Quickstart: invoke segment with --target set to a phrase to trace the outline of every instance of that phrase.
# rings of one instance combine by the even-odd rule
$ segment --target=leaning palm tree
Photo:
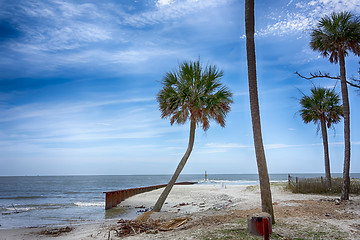
[[[324,151],[326,185],[329,190],[331,187],[331,179],[330,166],[328,145],[327,128],[330,128],[334,124],[339,123],[343,114],[342,107],[340,101],[340,96],[336,93],[334,89],[329,89],[318,87],[313,87],[311,90],[311,95],[309,96],[303,94],[303,96],[300,100],[300,104],[302,108],[299,112],[305,124],[312,122],[318,126],[318,130],[321,129]]]
[[[208,130],[210,126],[210,119],[215,120],[220,126],[225,127],[225,118],[230,109],[230,105],[232,102],[232,94],[229,89],[221,84],[220,81],[223,75],[223,71],[219,70],[216,66],[207,65],[204,69],[201,65],[199,60],[194,62],[190,61],[180,64],[179,69],[176,71],[166,73],[162,81],[163,87],[157,95],[162,118],[170,118],[171,125],[175,123],[179,124],[183,124],[190,119],[190,133],[188,147],[177,168],[171,179],[155,204],[153,211],[160,211],[166,199],[187,161],[193,148],[195,136],[195,130],[198,125],[202,126],[204,131]]]
[[[329,16],[322,17],[311,34],[311,38],[310,45],[313,50],[319,51],[322,56],[329,57],[330,63],[335,63],[339,62],[342,99],[343,104],[344,122],[344,138],[345,146],[343,176],[343,184],[341,198],[343,200],[349,200],[350,176],[349,177],[350,168],[350,111],[345,65],[345,55],[346,57],[351,50],[355,55],[360,56],[360,18],[355,16],[349,12],[341,12],[339,13],[333,13]]]
[[[262,211],[266,212],[270,214],[272,218],[272,222],[275,223],[272,201],[269,177],[268,173],[266,160],[262,138],[260,116],[257,85],[256,64],[254,33],[255,18],[254,15],[254,0],[245,0],[245,17],[246,39],[246,48],[247,56],[248,74],[249,90],[250,104],[252,123],[253,134],[256,158],[257,162],[260,186],[261,195]]]

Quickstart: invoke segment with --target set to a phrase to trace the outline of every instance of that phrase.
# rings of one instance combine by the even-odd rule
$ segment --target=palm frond
[[[341,116],[343,116],[343,109],[340,100],[340,96],[336,93],[334,89],[328,89],[314,86],[311,90],[311,95],[309,96],[303,94],[303,97],[299,101],[301,108],[299,112],[305,124],[312,122],[319,127],[321,120],[324,120],[328,128],[337,123],[341,121]]]
[[[230,110],[230,106],[233,101],[231,91],[226,87],[222,85],[220,81],[223,76],[223,71],[218,69],[215,65],[208,65],[204,67],[200,64],[200,60],[194,62],[190,61],[181,63],[177,71],[166,73],[162,81],[163,88],[158,92],[157,97],[162,118],[170,118],[170,123],[184,124],[189,119],[193,120],[206,131],[210,126],[210,120],[212,119],[223,127],[225,126],[225,118]]]
[[[315,29],[312,31],[311,36],[310,47],[314,50],[319,51],[321,55],[325,57],[329,57],[330,62],[334,63],[338,62],[340,52],[344,54],[344,56],[348,55],[349,50],[355,54],[355,55],[360,56],[360,18],[355,16],[350,12],[345,11],[345,12],[336,13],[332,13],[330,16],[326,16],[320,19]]]

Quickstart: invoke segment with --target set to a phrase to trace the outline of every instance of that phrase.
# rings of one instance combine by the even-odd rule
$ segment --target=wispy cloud
[[[258,36],[266,36],[270,35],[275,36],[281,36],[289,34],[295,34],[302,33],[311,29],[315,26],[318,20],[325,15],[329,14],[332,12],[347,11],[351,11],[357,15],[360,11],[360,2],[357,0],[348,0],[344,1],[332,0],[315,0],[311,1],[295,0],[291,0],[286,6],[273,12],[267,16],[270,23],[265,27],[259,30],[257,33]]]
[[[51,51],[75,49],[90,43],[112,39],[112,34],[110,28],[105,25],[101,15],[105,13],[96,8],[96,6],[91,4],[77,4],[61,1],[48,2],[44,1],[21,1],[16,7],[8,6],[7,11],[12,12],[12,21],[16,24],[18,29],[22,32],[21,38],[21,42],[15,43],[11,45],[14,50],[21,51]]]
[[[130,15],[124,18],[124,23],[135,27],[143,27],[156,24],[167,22],[171,20],[177,19],[181,18],[185,16],[190,16],[196,12],[201,11],[205,9],[217,7],[217,6],[226,4],[230,0],[224,0],[220,1],[214,0],[200,0],[202,1],[194,0],[157,0],[156,3],[157,8],[138,14],[134,15]]]
[[[237,143],[208,143],[203,146],[204,149],[208,149],[209,151],[218,152],[226,152],[233,149],[254,149],[253,145],[245,145]],[[297,148],[311,147],[318,146],[322,146],[322,143],[299,144],[290,144],[278,143],[275,143],[271,144],[266,144],[264,145],[265,149],[269,150],[276,149]],[[333,146],[339,145],[343,145],[343,142],[330,142],[329,145],[335,145]],[[351,145],[359,145],[360,143],[360,142],[356,141],[355,141],[351,143],[353,144]]]
[[[13,107],[2,106],[0,116],[0,122],[10,121],[27,118],[33,118],[35,117],[44,118],[56,116],[60,116],[66,114],[71,114],[80,112],[84,112],[90,108],[102,107],[102,106],[118,104],[130,103],[151,102],[155,100],[152,96],[148,98],[140,98],[118,99],[104,100],[104,99],[88,101],[84,101],[75,103],[73,102],[51,103],[35,103],[20,105]]]
[[[121,72],[127,71],[132,73],[131,69],[121,64],[133,65],[143,63],[143,68],[150,66],[154,59],[173,58],[178,59],[185,54],[193,54],[190,49],[184,49],[179,45],[175,45],[174,41],[183,41],[179,38],[173,38],[163,31],[168,31],[168,27],[177,24],[179,20],[186,22],[190,27],[195,27],[198,23],[191,20],[193,15],[206,10],[215,10],[217,6],[224,6],[230,1],[203,0],[205,1],[188,0],[154,1],[152,5],[146,4],[135,11],[124,3],[117,4],[100,2],[95,4],[89,3],[81,3],[74,1],[19,1],[15,3],[10,1],[4,3],[1,14],[11,19],[12,27],[19,32],[18,36],[4,43],[7,49],[13,51],[11,54],[1,54],[0,61],[6,65],[8,70],[18,62],[26,68],[21,73],[14,69],[13,73],[20,77],[44,73],[57,73],[60,67],[82,68],[90,64],[92,67],[112,72],[116,71]],[[156,34],[146,27],[154,27],[159,28]],[[185,48],[190,45],[184,42]]]

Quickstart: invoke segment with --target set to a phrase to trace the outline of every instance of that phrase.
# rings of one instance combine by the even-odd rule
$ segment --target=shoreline
[[[188,216],[191,220],[185,225],[185,229],[166,232],[160,232],[156,234],[148,234],[144,233],[126,237],[126,239],[179,239],[183,238],[196,239],[191,237],[193,233],[206,234],[237,219],[246,219],[246,215],[260,210],[260,193],[258,185],[239,185],[219,184],[213,185],[208,184],[178,185],[173,188],[163,207],[161,212],[152,214],[150,219],[164,221]],[[274,231],[285,234],[289,231],[294,231],[290,228],[283,233],[281,228],[277,229],[281,225],[290,225],[296,223],[303,227],[314,228],[320,228],[325,225],[330,229],[335,228],[343,234],[348,235],[348,239],[353,239],[360,234],[360,224],[356,225],[360,220],[360,196],[351,196],[351,201],[336,206],[333,200],[338,196],[330,196],[310,194],[293,194],[282,189],[283,183],[271,185],[276,220],[280,225],[275,225]],[[108,239],[110,229],[117,225],[119,218],[99,220],[95,223],[75,225],[67,225],[73,228],[68,232],[61,233],[56,239],[70,240],[81,239],[87,240],[94,239]],[[0,229],[0,240],[21,239],[54,239],[54,236],[40,235],[41,231],[52,229],[60,227],[46,227],[44,228],[26,228]],[[149,192],[138,194],[123,201],[120,206],[131,208],[142,207],[151,208],[163,189],[158,189]],[[114,237],[109,239],[119,239]]]

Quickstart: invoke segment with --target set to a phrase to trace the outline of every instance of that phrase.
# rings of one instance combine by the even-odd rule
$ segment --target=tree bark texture
[[[262,211],[270,214],[272,218],[272,222],[275,223],[272,201],[270,185],[263,143],[262,138],[260,116],[257,85],[256,64],[254,34],[255,17],[254,14],[254,0],[245,0],[245,16],[246,38],[247,61],[248,69],[248,78],[249,86],[250,104],[254,143],[258,170],[260,183],[261,198],[262,206]]]
[[[196,126],[196,122],[193,120],[191,120],[190,127],[190,133],[188,147],[185,153],[177,167],[171,179],[165,188],[154,206],[153,211],[158,213],[161,209],[165,201],[179,176],[187,161],[192,151],[194,143]]]
[[[328,140],[326,123],[324,117],[321,117],[321,121],[320,119],[321,125],[322,137],[323,141],[324,153],[325,169],[326,185],[329,190],[331,187],[331,175],[330,166],[329,155]]]
[[[350,154],[351,150],[350,135],[350,108],[349,103],[348,90],[346,82],[346,77],[345,60],[344,51],[339,51],[340,78],[341,82],[341,89],[343,105],[344,123],[344,140],[345,146],[344,157],[343,180],[342,192],[341,196],[341,200],[349,200],[350,178],[349,174],[350,172]]]

